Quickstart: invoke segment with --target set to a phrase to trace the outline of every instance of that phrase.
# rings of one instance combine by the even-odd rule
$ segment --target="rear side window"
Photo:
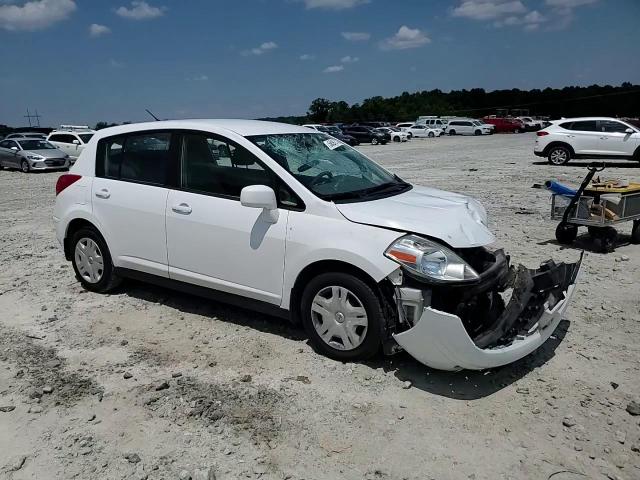
[[[78,140],[77,139],[74,135],[64,134],[53,134],[49,139],[49,141],[52,141],[62,143],[72,144],[74,140]]]
[[[576,121],[572,123],[569,127],[562,127],[567,129],[575,131],[588,131],[593,132],[598,131],[595,119],[592,121]]]
[[[111,137],[100,140],[98,144],[96,160],[96,176],[154,185],[164,186],[168,184],[173,167],[171,151],[171,132],[145,132],[123,136]]]
[[[169,157],[170,133],[150,133],[152,134],[133,135],[126,137],[120,171],[120,179],[127,180],[158,185],[164,185],[167,183],[170,155]]]

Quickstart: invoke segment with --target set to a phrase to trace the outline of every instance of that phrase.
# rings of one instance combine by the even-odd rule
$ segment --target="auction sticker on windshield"
[[[328,139],[323,142],[330,150],[334,150],[339,147],[346,144],[341,141],[337,139],[331,138],[332,139]]]

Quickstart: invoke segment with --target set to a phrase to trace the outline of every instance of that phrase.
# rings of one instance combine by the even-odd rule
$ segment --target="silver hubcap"
[[[368,320],[366,312],[360,300],[349,290],[343,287],[335,286],[330,286],[323,289],[314,297],[311,307],[311,313],[313,325],[318,334],[327,345],[339,350],[352,350],[360,346],[365,339],[368,327]]]
[[[104,269],[104,262],[101,251],[96,243],[91,238],[82,238],[77,242],[75,250],[75,262],[78,270],[83,279],[89,283],[95,283],[99,282],[103,275]]]
[[[564,163],[567,159],[567,155],[566,151],[559,149],[555,150],[553,150],[550,155],[551,162],[557,164]]]

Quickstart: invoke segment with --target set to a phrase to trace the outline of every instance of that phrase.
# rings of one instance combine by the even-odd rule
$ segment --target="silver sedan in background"
[[[69,168],[71,164],[69,156],[45,140],[33,138],[14,138],[0,141],[0,169],[4,167],[11,168],[17,168],[25,172],[33,171],[65,169]]]

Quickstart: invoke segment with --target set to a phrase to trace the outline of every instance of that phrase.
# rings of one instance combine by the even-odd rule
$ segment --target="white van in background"
[[[52,131],[47,138],[49,142],[69,156],[73,164],[96,131],[91,129],[87,126],[61,125],[59,129]]]

